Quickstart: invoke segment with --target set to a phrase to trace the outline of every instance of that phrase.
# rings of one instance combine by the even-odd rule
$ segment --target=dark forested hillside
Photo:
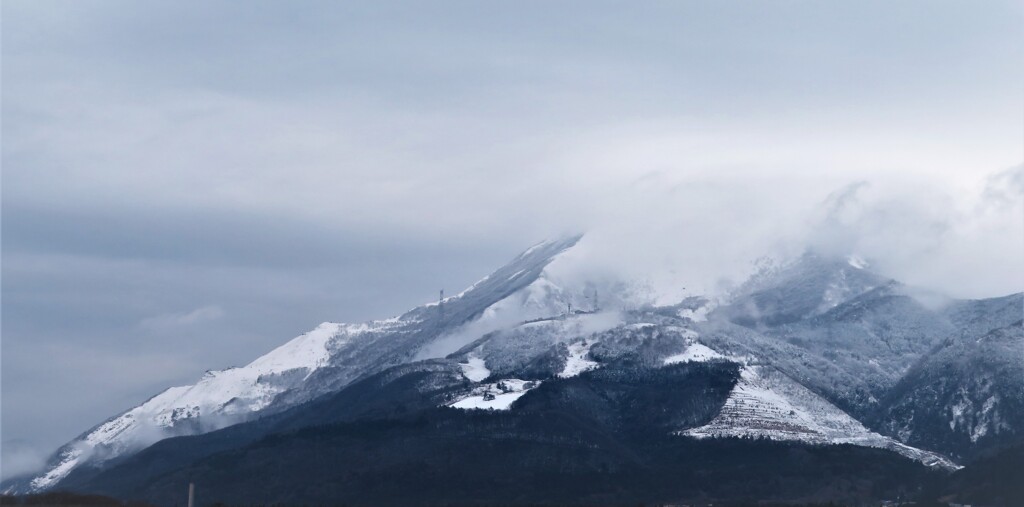
[[[738,378],[735,363],[683,363],[660,369],[639,369],[625,364],[546,383],[519,399],[513,411],[464,411],[453,409],[391,410],[382,405],[368,415],[355,403],[352,412],[328,403],[312,404],[297,410],[291,417],[305,417],[300,410],[325,414],[337,409],[336,416],[302,429],[282,429],[236,449],[215,453],[185,466],[169,467],[141,478],[136,474],[162,458],[146,451],[82,484],[91,490],[170,505],[179,500],[187,482],[195,480],[207,502],[304,504],[343,503],[361,505],[615,504],[656,503],[689,500],[861,500],[911,494],[940,474],[886,451],[848,446],[815,447],[799,444],[737,439],[696,440],[672,435],[672,429],[700,424],[712,418]],[[334,398],[333,404],[345,404],[363,395],[351,394]],[[366,394],[380,385],[368,381]],[[227,430],[221,438],[232,438]]]

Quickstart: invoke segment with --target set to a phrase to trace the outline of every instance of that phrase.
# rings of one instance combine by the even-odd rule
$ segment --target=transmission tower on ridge
[[[444,320],[444,290],[440,288],[438,305],[439,311],[439,319]]]

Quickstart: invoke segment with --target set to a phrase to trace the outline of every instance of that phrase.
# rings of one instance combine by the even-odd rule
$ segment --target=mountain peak
[[[866,261],[855,255],[832,255],[809,248],[800,257],[779,266],[767,266],[733,292],[725,312],[733,322],[749,327],[778,326],[820,314],[892,280],[868,270]]]

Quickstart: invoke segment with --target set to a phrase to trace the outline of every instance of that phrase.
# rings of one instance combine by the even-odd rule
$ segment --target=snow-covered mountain
[[[691,297],[672,306],[643,305],[615,293],[624,283],[596,286],[585,280],[566,280],[557,270],[580,236],[538,244],[458,295],[413,309],[396,318],[354,325],[326,323],[241,368],[208,373],[194,385],[170,389],[96,427],[59,450],[42,474],[7,486],[38,491],[62,485],[161,501],[179,478],[206,469],[215,452],[229,453],[218,459],[259,472],[260,461],[242,460],[259,438],[330,427],[347,428],[433,420],[441,441],[470,437],[535,442],[538,447],[522,459],[543,460],[544,442],[606,450],[625,460],[635,458],[676,446],[712,446],[738,438],[809,447],[861,448],[907,458],[932,470],[952,470],[990,446],[1004,446],[1024,434],[1023,377],[1011,351],[1022,345],[1022,294],[982,301],[921,302],[915,290],[871,271],[862,259],[809,253],[773,269],[763,270],[729,296]],[[389,435],[418,450],[430,446],[417,440],[420,426]],[[268,490],[270,497],[316,503],[328,497],[278,497]],[[254,485],[232,476],[222,480],[244,490]],[[562,431],[587,433],[583,440],[556,436]],[[159,442],[170,436],[191,436],[172,446]],[[398,453],[391,458],[399,470],[410,458]],[[281,459],[310,460],[311,449]],[[477,456],[482,471],[494,463]]]
[[[83,462],[100,462],[116,458],[139,449],[166,437],[203,433],[243,421],[273,405],[280,394],[301,387],[314,371],[329,364],[332,349],[339,349],[366,332],[384,330],[398,321],[378,321],[359,325],[324,323],[243,367],[208,372],[194,385],[169,388],[137,406],[99,425],[61,448],[44,473],[32,479],[29,484],[32,490],[42,490],[54,485]]]
[[[909,444],[944,449],[957,458],[970,458],[990,449],[1014,444],[1022,439],[1022,428],[1019,423],[1020,415],[1024,410],[1024,389],[1021,384],[1024,377],[1024,322],[1019,320],[978,335],[968,333],[950,336],[919,361],[886,396],[873,419],[875,424]]]
[[[24,481],[14,481],[5,489],[37,491],[53,487],[82,463],[100,463],[121,457],[168,437],[203,433],[291,407],[342,387],[358,377],[409,361],[418,355],[430,354],[432,349],[444,350],[445,341],[458,340],[461,333],[482,333],[498,328],[507,321],[549,315],[567,304],[560,299],[559,288],[550,283],[544,275],[544,269],[559,254],[576,244],[580,237],[574,236],[540,243],[523,252],[508,264],[457,295],[415,308],[398,317],[359,324],[324,323],[243,367],[207,372],[196,384],[170,388],[141,404],[98,425],[62,447],[51,457],[43,473]]]
[[[667,322],[654,312],[632,311],[571,315],[548,320],[526,323],[511,329],[491,334],[452,355],[466,371],[466,378],[482,384],[450,405],[457,408],[490,408],[509,409],[514,400],[525,394],[524,382],[539,383],[551,378],[568,378],[639,353],[643,361],[653,366],[692,362],[720,361],[740,365],[740,377],[715,419],[702,426],[678,431],[678,435],[699,438],[730,437],[752,437],[817,444],[849,444],[887,449],[931,466],[949,469],[958,468],[955,463],[939,454],[911,447],[867,429],[862,423],[756,355],[734,356],[722,353],[701,342],[698,324],[689,319],[678,318]],[[503,397],[489,403],[481,393],[499,393]],[[503,383],[514,382],[516,388],[499,390]]]
[[[886,284],[889,280],[866,269],[867,264],[857,257],[839,258],[809,251],[794,261],[778,266],[766,266],[752,277],[735,292],[727,308],[721,310],[735,323],[754,328],[774,327],[803,320],[823,314],[859,295]]]

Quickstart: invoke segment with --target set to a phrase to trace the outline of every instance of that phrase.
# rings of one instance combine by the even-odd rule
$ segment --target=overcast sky
[[[204,370],[243,364],[322,321],[360,321],[394,315],[435,297],[441,287],[457,292],[540,239],[570,231],[588,231],[591,265],[645,278],[666,290],[686,284],[690,291],[720,288],[755,257],[813,245],[864,254],[889,275],[963,298],[1002,295],[1024,287],[1024,168],[1024,8],[1019,1],[667,2],[289,2],[6,0],[2,3],[2,298],[2,450],[5,475],[20,472],[77,434],[169,386],[193,382]]]

